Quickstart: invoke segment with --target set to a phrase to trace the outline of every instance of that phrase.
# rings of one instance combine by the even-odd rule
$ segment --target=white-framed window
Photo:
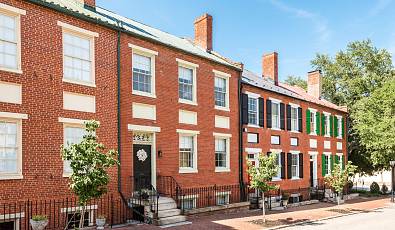
[[[281,151],[283,150],[271,150],[271,154],[275,154],[276,156],[276,162],[278,167],[278,171],[276,176],[271,179],[274,181],[282,180],[281,179],[281,170],[282,166],[281,161]]]
[[[178,61],[178,74],[179,102],[182,103],[190,104],[195,105],[197,104],[197,79],[196,74],[198,65],[185,61],[179,59],[175,59]]]
[[[337,129],[338,129],[337,132],[338,135],[337,138],[341,139],[343,134],[342,133],[342,119],[344,119],[340,116],[337,116],[337,124],[338,122]]]
[[[272,101],[272,129],[280,129],[280,103],[278,102]]]
[[[298,112],[298,107],[294,106],[291,106],[291,131],[299,131]]]
[[[198,195],[186,195],[181,197],[181,208],[184,210],[189,210],[196,209],[197,207],[197,203]]]
[[[81,214],[82,206],[78,206],[74,207],[69,207],[61,208],[59,212],[64,213],[66,214],[67,222],[67,229],[74,229],[79,226]],[[94,224],[94,219],[95,215],[93,215],[97,212],[98,206],[96,205],[87,205],[86,207],[85,205],[84,222],[84,227],[93,226]]]
[[[230,74],[227,74],[219,71],[213,70],[215,76],[214,81],[214,89],[215,103],[215,107],[216,109],[225,110],[229,111],[229,82]]]
[[[0,118],[0,179],[22,179],[22,121],[18,119],[4,118]]]
[[[179,134],[179,173],[196,173],[197,171],[197,136],[198,132],[194,131],[182,131],[178,130]]]
[[[325,163],[324,161],[326,171],[325,174],[326,175],[330,175],[331,173],[331,154],[325,154]]]
[[[21,56],[21,15],[26,15],[26,11],[21,9],[17,8],[1,3],[0,4],[0,70],[7,71],[15,73],[22,73]]]
[[[79,143],[82,141],[83,137],[86,133],[85,129],[83,124],[71,124],[65,123],[64,126],[64,146],[70,146],[70,145]],[[66,177],[70,176],[72,172],[69,161],[65,160],[64,162],[63,160],[63,176]]]
[[[299,154],[297,153],[292,153],[291,158],[291,173],[292,179],[299,179]]]
[[[324,113],[324,128],[325,134],[323,134],[327,137],[330,137],[330,114],[326,113]]]
[[[258,99],[256,98],[248,97],[248,123],[252,125],[258,125]]]
[[[310,108],[310,134],[316,135],[317,134],[316,119],[316,111],[312,111]]]
[[[78,84],[95,87],[95,48],[94,44],[95,42],[94,38],[99,36],[97,33],[93,32],[80,28],[58,21],[58,25],[62,27],[63,47],[63,81],[66,82]]]
[[[15,213],[1,214],[0,217],[0,229],[5,229],[3,230],[12,229],[20,229],[20,224],[21,218],[23,218],[25,217],[25,213],[23,212],[18,212],[20,213]]]
[[[280,136],[278,135],[271,135],[271,144],[274,145],[280,145]]]
[[[343,160],[343,153],[337,153],[338,159],[339,159],[338,163],[340,166],[341,169],[342,167],[344,158]]]
[[[215,171],[218,172],[229,172],[230,170],[230,134],[226,134],[214,133],[215,141]]]
[[[132,93],[136,95],[151,97],[156,98],[155,85],[155,59],[158,54],[158,52],[151,50],[138,46],[129,43],[129,47],[132,48],[132,82],[133,84],[132,89]]]
[[[298,146],[299,144],[299,139],[296,137],[292,137],[291,136],[290,141],[291,146]]]
[[[216,205],[226,205],[230,203],[230,197],[231,191],[219,191],[221,192],[216,192]]]

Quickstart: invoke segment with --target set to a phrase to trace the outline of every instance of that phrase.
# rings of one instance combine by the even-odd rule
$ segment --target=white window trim
[[[281,100],[273,99],[275,100],[271,99],[270,98],[271,102],[271,104],[272,112],[271,110],[272,114],[271,112],[272,125],[271,129],[274,130],[279,130],[280,132],[281,128],[281,113],[280,109],[281,110],[280,106]],[[278,114],[277,121],[278,127],[273,127],[273,125],[274,115],[272,111],[273,111],[273,106],[277,106],[278,108]]]
[[[251,154],[262,153],[262,149],[260,148],[245,148],[245,152]]]
[[[213,70],[214,76],[220,78],[225,79],[226,83],[226,91],[225,102],[225,106],[221,106],[215,105],[215,109],[220,110],[226,111],[230,111],[230,101],[229,93],[230,95],[229,89],[230,79],[231,75],[227,73],[222,72],[217,70]]]
[[[296,114],[296,125],[295,130],[292,130],[291,128],[290,132],[296,133],[300,133],[299,130],[299,115],[298,110],[300,107],[299,105],[291,103],[288,104],[291,106],[291,109],[294,108],[292,109],[297,109]],[[291,117],[291,121],[292,120],[292,116]],[[291,113],[291,114],[292,115],[292,110]]]
[[[26,11],[3,3],[0,3],[0,13],[10,16],[15,18],[16,26],[16,31],[15,29],[16,34],[17,42],[16,40],[17,46],[17,68],[15,69],[4,67],[0,67],[0,71],[4,71],[18,74],[22,74],[23,73],[22,68],[22,59],[21,54],[22,56],[21,47],[21,15],[26,15]]]
[[[134,45],[129,43],[128,45],[132,50],[132,58],[134,53],[135,54],[136,54],[144,56],[150,58],[151,64],[151,93],[144,92],[136,90],[133,89],[133,86],[132,89],[132,94],[142,96],[154,98],[156,98],[156,64],[155,66],[156,61],[156,57],[159,53],[156,51],[145,48],[140,46]],[[133,71],[133,65],[132,67],[132,73]]]
[[[338,125],[337,129],[338,127],[337,133],[338,131],[337,139],[342,139],[342,134],[343,136],[342,129],[342,123],[343,117],[339,115],[336,115],[337,120],[338,124]]]
[[[330,152],[323,152],[323,155],[328,156],[328,158],[330,161],[334,160],[330,158],[332,158],[332,153]],[[330,172],[325,174],[326,175],[331,175],[331,170],[332,170],[331,166],[331,162],[328,162],[328,165],[327,172]]]
[[[70,127],[79,128],[84,128],[84,124],[82,124],[76,121],[76,119],[72,120],[69,121],[73,122],[74,121],[76,123],[68,123],[63,122],[63,144],[65,144],[65,132],[66,128]],[[66,161],[62,160],[63,164],[62,165],[62,175],[65,179],[66,178],[70,177],[72,173],[71,172],[69,173],[64,171],[65,162]],[[59,120],[60,122],[60,119]]]
[[[215,167],[215,172],[230,172],[230,139],[232,136],[231,134],[219,133],[213,133],[213,137],[214,136],[216,140],[218,138],[227,140],[226,141],[226,167]]]
[[[153,132],[161,132],[161,128],[156,126],[148,126],[140,125],[128,124],[128,130],[131,131],[136,131]]]
[[[98,206],[96,205],[88,205],[86,206],[85,207],[85,212],[88,212],[89,216],[89,226],[93,226],[94,224],[94,210],[97,210],[98,208]],[[65,214],[74,213],[77,211],[80,211],[82,208],[82,206],[78,206],[76,207],[62,208],[60,209],[61,213],[67,213]]]
[[[248,98],[251,98],[256,100],[256,115],[257,113],[256,120],[256,124],[248,123],[247,126],[257,128],[261,127],[259,125],[259,100],[260,96],[258,94],[250,93],[246,92],[246,93],[248,96]],[[248,111],[248,108],[247,109]]]
[[[178,67],[182,67],[190,69],[192,69],[193,74],[193,78],[192,97],[192,101],[184,99],[179,98],[178,100],[180,104],[181,103],[186,104],[198,106],[197,99],[197,69],[199,66],[200,65],[196,64],[177,58],[176,57],[176,61],[178,62]],[[179,84],[177,81],[178,86],[179,88]],[[178,74],[178,78],[179,78],[179,74]],[[178,72],[178,70],[177,69],[177,74]]]
[[[69,118],[59,117],[58,120],[61,123],[75,124],[84,125],[86,121],[87,122],[89,121],[87,120],[77,119]]]
[[[23,149],[22,151],[23,146],[22,139],[23,141],[22,134],[23,136],[22,129],[22,119],[27,119],[27,115],[26,114],[26,118],[14,117],[12,115],[16,115],[11,113],[10,112],[11,116],[6,117],[4,115],[0,117],[0,121],[13,122],[17,124],[17,144],[18,148],[17,153],[17,173],[6,173],[0,174],[0,180],[16,180],[23,179]]]
[[[281,155],[282,149],[270,149],[271,154],[278,154],[279,158],[278,156],[278,161],[279,171],[277,175],[272,178],[272,181],[279,181],[283,180],[281,178]]]
[[[17,113],[5,112],[0,112],[0,118],[18,119],[28,119],[28,114]]]
[[[324,137],[330,137],[330,119],[331,113],[325,112],[323,112],[323,113],[325,117],[325,122],[328,124],[326,124],[328,128],[327,130],[328,132],[324,134]]]
[[[308,108],[308,109],[310,112],[310,120],[313,115],[314,117],[314,127],[311,127],[311,121],[309,121],[310,123],[310,131],[309,135],[317,136],[317,127],[316,123],[317,123],[316,115],[317,111],[316,109]],[[312,131],[313,129],[313,133]]]
[[[63,72],[65,68],[64,65],[64,52],[63,48],[64,46],[64,42],[63,37],[64,33],[68,33],[74,36],[77,36],[84,39],[88,39],[90,40],[91,72],[91,82],[81,82],[76,80],[64,78],[64,73],[61,74],[63,74],[62,81],[68,83],[81,85],[91,87],[96,87],[95,74],[95,42],[95,38],[100,36],[98,35],[100,34],[85,29],[74,26],[60,21],[59,20],[56,24],[62,28],[62,58],[63,62],[62,64],[63,68]]]
[[[296,170],[297,176],[291,178],[291,180],[297,180],[301,179],[299,174],[300,168],[299,170],[300,165],[299,158],[300,151],[291,151],[289,152],[293,155],[292,156],[296,155],[297,162],[297,166]],[[291,163],[291,168],[292,166],[292,162]],[[292,159],[290,160],[292,161]]]
[[[198,156],[197,158],[198,150],[197,136],[201,133],[198,131],[189,130],[177,129],[177,133],[179,133],[179,138],[178,145],[180,144],[180,140],[182,136],[192,136],[193,138],[193,145],[194,143],[193,150],[193,167],[180,167],[179,165],[179,172],[180,174],[191,173],[198,173],[198,167],[197,163]],[[179,150],[180,149],[178,146],[178,157],[180,157]]]
[[[344,154],[342,153],[336,153],[336,154],[339,158],[339,163],[342,168],[342,166],[344,158]]]
[[[224,205],[228,205],[230,203],[230,199],[231,191],[217,191],[215,197],[216,195],[216,205],[221,205],[219,204],[218,203],[218,197],[224,195],[226,196],[226,204],[222,204]]]
[[[0,223],[7,222],[14,222],[14,229],[20,229],[20,220],[21,218],[25,218],[25,213],[23,212],[18,212],[20,213],[4,214],[0,215]]]
[[[192,209],[196,209],[197,205],[197,199],[199,198],[199,194],[193,194],[195,195],[191,195],[179,196],[178,199],[182,201],[188,200],[192,200],[193,204],[193,205]],[[182,206],[183,206],[182,202],[181,205]]]

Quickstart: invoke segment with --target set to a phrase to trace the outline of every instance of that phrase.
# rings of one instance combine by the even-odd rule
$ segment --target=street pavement
[[[283,229],[290,230],[345,230],[343,229],[352,230],[365,230],[388,229],[395,229],[395,207],[389,207],[362,213],[339,217],[330,219],[306,223],[292,227],[285,228]]]

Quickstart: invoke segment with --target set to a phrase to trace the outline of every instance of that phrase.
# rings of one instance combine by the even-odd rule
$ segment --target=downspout
[[[238,80],[238,95],[239,109],[238,107],[239,113],[239,174],[240,194],[241,198],[239,199],[244,200],[245,196],[244,191],[245,191],[244,187],[243,170],[243,130],[242,111],[242,105],[241,90],[242,84],[241,85],[242,70],[240,73],[240,76]]]
[[[117,132],[118,152],[118,159],[119,163],[118,170],[118,191],[122,198],[124,199],[122,192],[121,170],[121,159],[122,161],[121,154],[121,102],[120,104],[121,97],[121,81],[120,83],[121,74],[120,67],[121,67],[120,63],[121,41],[121,32],[119,29],[117,32],[117,123]]]

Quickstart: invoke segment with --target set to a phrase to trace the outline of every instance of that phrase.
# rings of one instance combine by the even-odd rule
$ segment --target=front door
[[[150,188],[151,184],[151,145],[147,145],[135,144],[133,146],[133,170],[134,174],[133,178],[134,188],[135,191],[139,191],[141,189],[146,189]]]
[[[314,187],[314,161],[310,161],[310,187]]]

